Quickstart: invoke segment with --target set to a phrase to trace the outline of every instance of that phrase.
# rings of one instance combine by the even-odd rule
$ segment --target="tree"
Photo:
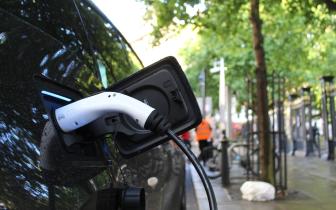
[[[253,32],[253,43],[254,51],[256,59],[256,66],[255,70],[256,78],[256,87],[257,105],[256,109],[257,115],[257,123],[258,133],[260,148],[260,163],[261,173],[260,175],[263,180],[274,184],[273,175],[274,171],[273,170],[273,162],[272,141],[270,140],[269,127],[268,105],[267,82],[267,70],[265,58],[265,53],[263,45],[262,24],[260,17],[259,10],[259,0],[251,0],[250,18],[252,26]]]
[[[271,86],[267,88],[267,70],[274,71],[286,77],[287,81],[285,87],[288,93],[309,83],[318,94],[319,78],[324,74],[334,74],[332,64],[336,58],[333,46],[335,46],[335,16],[328,0],[313,1],[309,0],[279,0],[275,1],[233,0],[224,1],[214,0],[201,1],[197,0],[172,0],[168,1],[150,0],[144,0],[148,8],[147,16],[155,20],[153,34],[157,42],[168,33],[174,33],[187,26],[193,26],[198,33],[198,41],[192,44],[188,43],[182,52],[188,65],[187,74],[194,89],[197,90],[197,81],[198,72],[205,68],[210,68],[214,60],[224,56],[228,70],[226,74],[227,83],[236,94],[240,106],[244,105],[247,98],[245,77],[256,77],[258,90],[256,97],[259,105],[253,109],[258,112],[259,126],[263,131],[264,153],[262,167],[263,179],[272,182],[272,176],[267,169],[272,167],[271,163],[267,163],[268,152],[271,147],[267,136],[268,126],[267,111],[268,107],[267,96],[267,90],[271,90]],[[208,75],[217,81],[218,77]],[[216,90],[212,96],[216,98]],[[210,85],[219,83],[215,81]],[[255,36],[251,40],[251,34]]]
[[[154,28],[153,33],[156,38],[161,38],[163,33],[161,33],[168,29],[171,24],[175,25],[179,24],[176,18],[185,21],[181,24],[189,23],[201,28],[210,28],[214,31],[221,30],[223,29],[216,25],[220,24],[220,20],[224,18],[226,13],[231,20],[240,19],[232,13],[239,10],[248,4],[246,1],[229,1],[225,2],[217,1],[207,1],[207,9],[201,13],[199,9],[195,15],[188,14],[187,10],[188,6],[194,6],[200,2],[196,0],[186,1],[188,0],[160,1],[151,1],[145,0],[145,3],[154,9],[155,14],[157,18],[157,23]],[[267,96],[267,80],[266,63],[264,54],[262,30],[261,20],[259,14],[259,0],[250,0],[250,16],[253,32],[253,43],[256,62],[256,66],[255,70],[257,85],[257,108],[256,106],[258,120],[259,140],[261,148],[260,150],[261,164],[261,178],[266,181],[273,183],[272,179],[273,175],[268,173],[271,171],[267,168],[273,168],[271,159],[269,158],[272,150],[272,144],[269,137],[268,103]],[[218,15],[218,11],[215,10],[222,8],[222,9],[225,14]],[[215,16],[221,18],[215,21],[210,20]],[[233,30],[237,30],[233,27],[232,28]]]

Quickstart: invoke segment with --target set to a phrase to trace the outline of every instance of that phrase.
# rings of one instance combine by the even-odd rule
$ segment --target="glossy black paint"
[[[76,89],[84,95],[88,95],[104,89],[119,80],[142,68],[142,64],[119,32],[89,1],[55,0],[1,0],[0,5],[0,136],[0,202],[10,209],[79,209],[90,196],[90,192],[112,183],[117,186],[126,181],[132,185],[145,187],[147,191],[147,209],[178,209],[180,204],[176,201],[182,198],[184,175],[184,162],[179,152],[167,145],[161,146],[145,154],[130,160],[122,160],[117,151],[113,150],[116,157],[115,166],[109,171],[104,171],[92,180],[70,187],[52,186],[42,175],[39,165],[39,148],[42,130],[48,118],[39,98],[33,78],[34,74],[41,74],[63,85]],[[147,179],[155,176],[159,181],[155,187],[148,187]],[[111,147],[113,147],[112,139],[110,139]],[[123,166],[122,170],[118,169]]]

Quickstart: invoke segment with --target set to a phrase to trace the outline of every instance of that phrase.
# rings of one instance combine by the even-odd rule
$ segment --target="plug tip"
[[[161,115],[160,114],[157,110],[154,110],[149,116],[144,126],[144,128],[149,130],[160,135],[163,135],[170,129],[171,125],[165,117]]]

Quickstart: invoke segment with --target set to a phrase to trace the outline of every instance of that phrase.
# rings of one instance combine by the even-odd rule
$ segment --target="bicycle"
[[[207,176],[211,179],[215,179],[220,177],[221,175],[221,144],[218,144],[214,146],[212,145],[205,147],[202,152],[205,157],[204,166],[205,172],[206,170]]]
[[[259,176],[260,172],[259,165],[259,149],[257,144],[255,148],[248,148],[248,145],[245,143],[241,143],[233,143],[229,146],[228,151],[229,168],[232,168],[232,165],[238,162],[239,165],[254,176]],[[221,171],[222,152],[221,143],[220,144],[208,146],[203,149],[203,153],[205,157],[204,167],[207,174],[210,179],[215,179],[220,177],[222,172]],[[280,163],[280,156],[275,151],[275,169],[277,172],[280,168],[279,161]]]

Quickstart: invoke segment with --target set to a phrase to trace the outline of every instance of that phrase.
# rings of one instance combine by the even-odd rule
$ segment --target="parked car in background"
[[[42,132],[48,118],[36,89],[33,78],[36,74],[44,76],[58,83],[77,90],[85,96],[107,89],[114,83],[141,69],[142,63],[120,33],[108,19],[88,0],[1,0],[0,5],[0,137],[0,209],[80,209],[90,196],[93,190],[88,190],[87,184],[95,191],[110,185],[119,185],[125,182],[133,186],[144,187],[146,191],[146,205],[148,210],[163,210],[184,209],[184,160],[181,153],[168,144],[160,146],[148,152],[127,160],[120,157],[117,150],[112,150],[119,159],[114,164],[113,170],[103,170],[92,178],[88,175],[88,182],[64,186],[53,185],[45,179],[39,166],[40,144]],[[82,175],[86,176],[85,171]]]

